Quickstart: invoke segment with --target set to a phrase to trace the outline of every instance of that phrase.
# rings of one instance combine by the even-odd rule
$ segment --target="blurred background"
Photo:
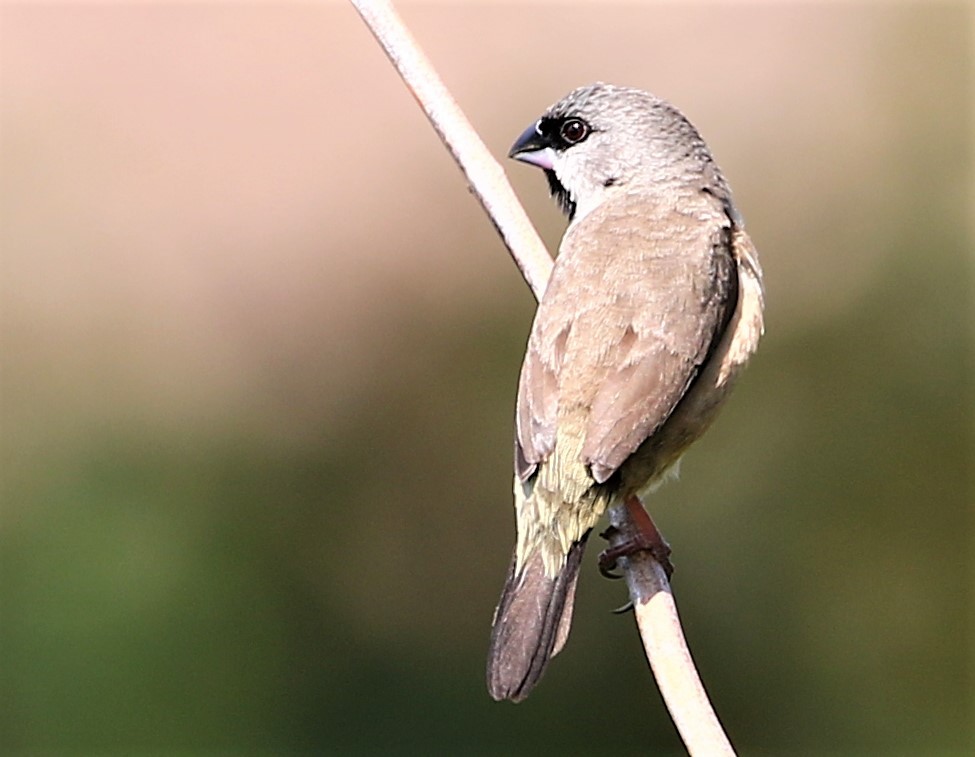
[[[345,4],[4,4],[0,10],[0,243],[2,247],[2,513],[0,525],[0,750],[6,753],[681,754],[681,746],[646,667],[631,617],[611,615],[626,589],[597,575],[595,541],[583,569],[572,639],[531,698],[519,706],[491,702],[482,681],[489,624],[515,538],[510,489],[514,388],[535,303],[459,172],[357,15]],[[518,133],[571,88],[599,79],[648,89],[676,103],[704,133],[732,184],[767,273],[767,338],[721,418],[650,507],[675,550],[674,589],[692,649],[719,714],[741,754],[970,754],[973,746],[972,613],[972,17],[966,4],[401,4],[404,18],[491,149],[501,159]],[[505,161],[515,187],[553,250],[565,227],[539,171]]]

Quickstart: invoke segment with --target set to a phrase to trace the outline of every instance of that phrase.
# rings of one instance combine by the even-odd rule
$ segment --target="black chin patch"
[[[571,198],[569,193],[558,179],[554,171],[547,169],[544,172],[548,181],[551,193],[563,213],[572,221],[576,210],[576,204]]]

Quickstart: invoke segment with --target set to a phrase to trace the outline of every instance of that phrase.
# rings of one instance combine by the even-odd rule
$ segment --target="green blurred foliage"
[[[513,542],[510,467],[513,394],[533,303],[448,165],[431,169],[435,186],[382,207],[388,221],[376,229],[311,224],[292,238],[267,232],[247,265],[273,282],[233,306],[202,308],[203,334],[171,292],[144,303],[137,291],[114,301],[28,277],[23,266],[51,245],[94,256],[99,245],[57,222],[63,196],[19,184],[46,143],[13,105],[3,110],[3,279],[2,518],[0,528],[0,749],[11,754],[251,753],[420,754],[680,754],[682,749],[648,672],[630,619],[608,613],[625,600],[623,586],[601,580],[587,557],[571,641],[528,702],[514,707],[489,701],[482,680],[489,623]],[[863,135],[853,118],[807,146],[785,134],[760,149],[728,138],[721,153],[766,267],[769,334],[716,428],[685,458],[681,481],[661,491],[651,509],[675,549],[675,590],[692,650],[722,720],[742,754],[969,754],[972,747],[972,552],[971,49],[964,5],[933,8],[801,10],[846,44],[850,28],[863,29],[871,77],[864,95],[884,117]],[[306,269],[280,254],[281,246],[338,249],[351,259],[394,237],[405,259],[423,260],[431,243],[405,221],[437,226],[461,262],[414,280],[376,269],[360,276],[331,261]],[[472,110],[490,109],[502,140],[521,131],[523,111],[562,94],[521,81],[517,113],[477,100]],[[822,145],[850,136],[855,151],[876,151],[875,173],[857,175],[846,161],[821,161]],[[406,14],[432,41],[465,13],[436,6]],[[51,17],[4,9],[5,35],[43,36]],[[358,24],[332,7],[309,34],[335,40]],[[389,93],[398,87],[364,32],[346,43],[372,62]],[[390,118],[404,119],[435,156],[439,152],[405,95]],[[350,202],[379,203],[349,169],[339,183]],[[30,308],[47,297],[68,302],[46,321]],[[414,182],[423,165],[401,154],[395,170]],[[748,149],[764,152],[763,172],[749,177]],[[468,94],[482,81],[451,68],[442,61]],[[534,174],[524,184],[539,207],[544,185]],[[322,151],[369,151],[375,145],[341,142]],[[810,73],[812,94],[840,85]],[[557,239],[560,230],[553,215],[542,218],[546,237]],[[5,98],[15,77],[10,53],[3,70]],[[139,319],[175,302],[159,324]],[[816,171],[792,170],[804,155]],[[23,233],[24,217],[47,221]],[[748,18],[780,12],[758,5]],[[468,40],[468,56],[489,56]],[[342,302],[326,314],[319,299]],[[643,13],[682,13],[666,5]],[[110,328],[89,313],[102,308]]]

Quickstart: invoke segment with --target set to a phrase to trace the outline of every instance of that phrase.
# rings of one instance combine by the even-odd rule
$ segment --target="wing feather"
[[[698,205],[682,200],[683,213],[631,200],[600,207],[568,229],[553,274],[534,321],[519,384],[516,426],[516,473],[525,482],[553,452],[559,427],[583,429],[582,457],[596,483],[604,483],[646,439],[664,423],[685,393],[725,327],[734,304],[736,272],[731,246],[731,221],[703,194]]]

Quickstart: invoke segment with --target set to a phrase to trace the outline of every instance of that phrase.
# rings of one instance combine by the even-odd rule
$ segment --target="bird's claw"
[[[617,556],[611,555],[609,549],[602,551],[598,557],[598,569],[602,576],[608,579],[617,580],[621,579],[623,575],[613,572],[617,565]],[[600,537],[608,541],[620,531],[615,526],[611,525],[600,533]]]
[[[618,574],[611,572],[616,568],[618,559],[644,551],[648,552],[660,565],[664,571],[669,582],[674,571],[673,565],[670,559],[671,550],[668,544],[663,540],[657,541],[643,539],[638,536],[625,542],[609,547],[601,552],[598,559],[600,573],[605,577],[613,579],[622,578]]]

